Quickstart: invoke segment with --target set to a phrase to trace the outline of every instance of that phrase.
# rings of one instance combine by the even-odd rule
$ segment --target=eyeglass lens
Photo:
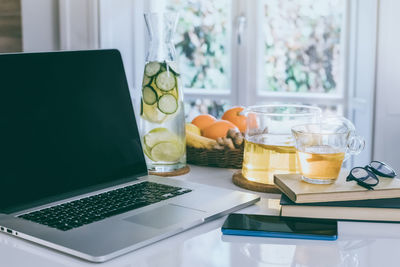
[[[377,178],[374,174],[367,170],[361,167],[357,167],[352,169],[351,174],[354,178],[355,179],[361,181],[366,184],[371,185],[375,185],[378,183],[378,179]]]
[[[395,171],[389,166],[386,164],[382,162],[377,161],[373,161],[370,163],[370,167],[374,170],[377,171],[377,174],[383,176],[391,177],[395,177],[396,175]]]

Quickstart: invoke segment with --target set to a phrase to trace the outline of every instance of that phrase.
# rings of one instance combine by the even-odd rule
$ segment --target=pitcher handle
[[[365,146],[365,139],[362,137],[358,135],[354,135],[349,138],[349,140],[347,146],[350,155],[357,155],[361,153]]]
[[[351,157],[349,156],[360,154],[363,150],[365,146],[365,139],[362,137],[358,135],[352,135],[351,137],[350,135],[347,145],[347,149],[344,160],[345,161]]]

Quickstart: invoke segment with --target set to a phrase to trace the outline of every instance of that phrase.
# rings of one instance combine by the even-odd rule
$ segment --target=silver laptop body
[[[150,176],[140,178],[136,181],[121,186],[137,183],[148,180],[154,182],[191,189],[192,192],[150,205],[67,231],[63,231],[16,217],[20,214],[77,199],[106,191],[104,190],[43,206],[9,215],[0,215],[0,221],[1,231],[63,252],[93,262],[103,262],[173,235],[193,227],[250,205],[258,201],[259,197],[253,194],[245,193],[198,184],[185,182],[173,179]],[[115,188],[106,188],[110,191]]]
[[[85,51],[19,54],[0,55],[0,71],[5,77],[0,93],[0,121],[4,128],[0,135],[0,161],[4,164],[0,171],[2,183],[0,190],[0,232],[34,242],[89,261],[102,262],[160,240],[257,202],[260,198],[256,195],[166,178],[146,175],[147,171],[141,147],[121,58],[117,50]],[[64,231],[19,217],[25,214],[147,181],[187,189],[192,191],[159,202]],[[111,129],[109,133],[97,135],[103,130]],[[114,117],[107,120],[107,116],[115,111]],[[95,78],[101,80],[96,84],[90,84]],[[116,132],[117,138],[109,137]],[[21,81],[15,82],[16,77],[20,77]],[[96,90],[92,88],[105,87]],[[91,132],[92,127],[97,131]]]

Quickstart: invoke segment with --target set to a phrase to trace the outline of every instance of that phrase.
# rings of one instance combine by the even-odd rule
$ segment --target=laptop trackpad
[[[140,213],[130,217],[124,219],[124,220],[138,224],[152,227],[160,229],[179,223],[187,221],[195,220],[201,217],[204,212],[202,211],[174,205],[169,204],[161,207],[156,208],[152,210]]]

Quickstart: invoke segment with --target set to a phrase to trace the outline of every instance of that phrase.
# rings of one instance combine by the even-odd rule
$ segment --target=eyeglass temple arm
[[[363,183],[360,181],[354,180],[358,183],[357,184],[369,190],[374,190],[373,186],[371,186],[367,184]]]

